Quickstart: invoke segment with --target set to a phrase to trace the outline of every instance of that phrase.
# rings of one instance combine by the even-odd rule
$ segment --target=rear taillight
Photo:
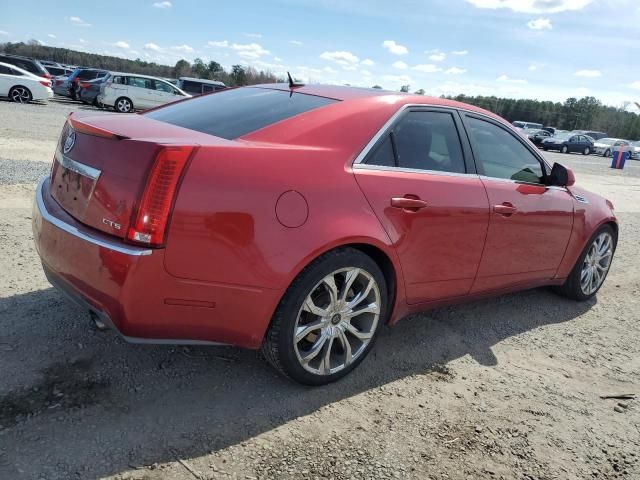
[[[159,152],[149,174],[143,194],[133,224],[128,230],[127,239],[137,243],[152,246],[161,246],[164,242],[166,229],[179,182],[194,148],[190,146],[168,146],[162,148]]]
[[[80,88],[85,88],[89,87],[90,84],[86,82],[82,82],[78,84]]]
[[[44,81],[44,80],[39,82],[40,84],[46,87],[50,87],[51,86],[51,82],[49,81]]]

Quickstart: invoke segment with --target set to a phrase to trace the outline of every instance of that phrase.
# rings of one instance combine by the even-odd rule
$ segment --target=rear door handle
[[[495,213],[505,216],[510,216],[517,211],[517,208],[511,204],[507,202],[498,205],[494,205],[493,209]]]
[[[391,206],[395,208],[400,208],[404,210],[413,211],[417,211],[428,206],[427,202],[424,201],[418,198],[404,197],[392,197],[391,200]]]

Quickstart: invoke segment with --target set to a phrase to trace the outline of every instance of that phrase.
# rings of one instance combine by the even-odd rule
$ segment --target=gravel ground
[[[601,395],[633,393],[640,396],[639,312],[640,308],[640,163],[631,162],[624,171],[612,171],[602,158],[549,154],[575,169],[578,182],[612,199],[620,219],[620,241],[610,276],[595,300],[585,303],[568,302],[543,288],[414,316],[385,331],[369,357],[353,374],[336,384],[314,389],[300,387],[278,377],[254,352],[233,349],[127,345],[111,332],[99,332],[90,327],[88,315],[48,286],[33,247],[30,222],[34,180],[46,171],[67,112],[79,107],[64,101],[43,105],[15,105],[0,101],[0,291],[0,479],[159,479],[264,478],[291,479],[321,478],[512,479],[640,479],[640,400],[601,399]]]

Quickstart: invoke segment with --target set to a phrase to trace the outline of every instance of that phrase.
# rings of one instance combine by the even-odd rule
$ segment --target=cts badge
[[[66,154],[72,149],[75,144],[76,138],[76,133],[74,129],[70,127],[63,146],[63,153]]]
[[[103,224],[107,225],[111,227],[116,230],[120,230],[121,228],[121,224],[119,224],[108,219],[104,218],[102,220]]]

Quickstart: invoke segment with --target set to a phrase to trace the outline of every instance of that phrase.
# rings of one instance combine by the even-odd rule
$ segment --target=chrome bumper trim
[[[42,195],[42,191],[45,181],[50,177],[46,176],[39,181],[36,191],[36,202],[38,210],[43,220],[68,233],[76,237],[93,244],[122,254],[134,256],[144,256],[152,254],[152,250],[143,247],[127,246],[109,240],[105,238],[101,238],[88,232],[81,231],[76,227],[65,222],[57,218],[50,214],[45,205]]]

